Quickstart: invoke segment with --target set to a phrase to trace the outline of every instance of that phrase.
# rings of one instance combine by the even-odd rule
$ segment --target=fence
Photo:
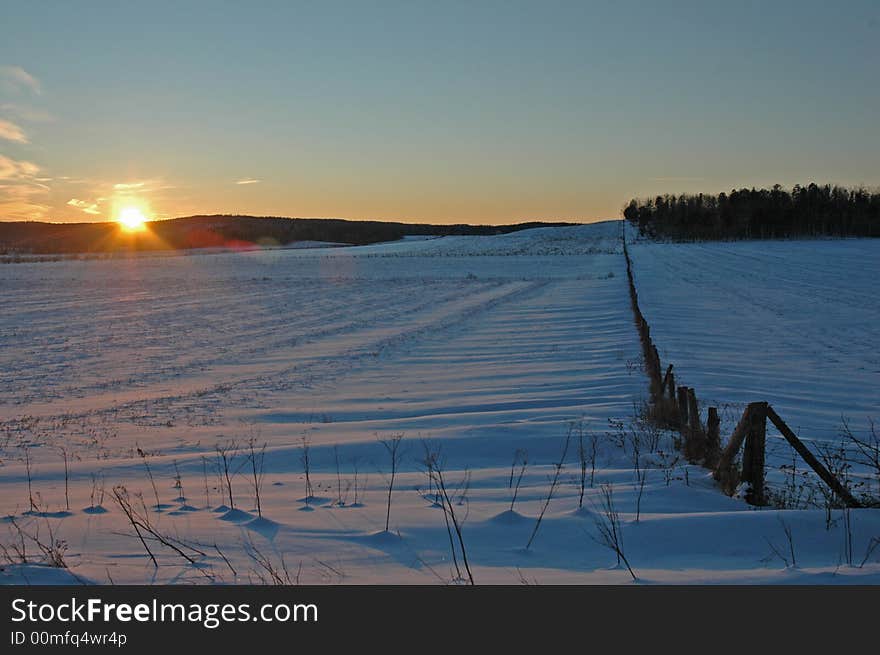
[[[766,401],[749,403],[727,443],[722,450],[718,407],[708,407],[705,427],[701,421],[695,388],[675,385],[674,366],[669,364],[664,373],[657,348],[652,339],[650,327],[640,309],[632,269],[632,263],[624,234],[623,245],[632,309],[641,343],[646,372],[649,380],[651,418],[663,427],[677,429],[681,435],[681,448],[688,461],[700,464],[713,471],[713,476],[725,493],[732,496],[741,484],[746,484],[745,500],[752,505],[767,505],[767,497],[765,485],[766,423],[770,421],[793,448],[845,505],[852,508],[862,506],[851,493],[813,454]],[[737,456],[742,449],[741,465],[737,464]]]

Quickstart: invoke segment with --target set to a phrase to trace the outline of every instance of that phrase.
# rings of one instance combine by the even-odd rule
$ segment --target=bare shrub
[[[622,528],[618,512],[615,506],[613,498],[613,487],[609,484],[602,484],[600,488],[600,500],[598,504],[594,504],[595,516],[595,523],[598,535],[597,542],[614,552],[617,558],[617,565],[624,564],[634,581],[638,580],[625,554]]]
[[[284,586],[299,585],[302,571],[302,562],[299,563],[296,573],[292,577],[282,553],[277,563],[259,549],[253,542],[249,541],[245,545],[245,551],[249,558],[256,564],[256,568],[253,572],[260,584],[280,585]]]
[[[390,465],[390,475],[388,479],[388,485],[386,510],[385,532],[389,531],[392,497],[396,474],[402,458],[402,454],[400,447],[404,436],[401,432],[386,439],[380,439],[379,442],[385,449],[389,457]]]
[[[818,506],[815,500],[816,486],[813,484],[808,469],[798,469],[799,455],[789,446],[790,463],[782,464],[778,467],[783,476],[783,484],[777,489],[773,489],[769,491],[768,503],[772,506],[781,509],[801,509]]]
[[[609,430],[605,433],[607,439],[612,446],[621,451],[626,451],[628,438],[626,424],[624,420],[609,417],[608,422]]]
[[[855,461],[869,469],[875,478],[877,489],[876,495],[872,496],[869,491],[864,499],[866,505],[880,505],[880,436],[872,419],[867,420],[869,424],[867,432],[864,436],[858,436],[852,431],[845,416],[842,420],[842,436],[855,446],[856,454]]]
[[[585,492],[587,484],[587,472],[590,471],[589,480],[589,485],[591,489],[594,485],[596,462],[598,451],[598,436],[594,433],[587,433],[584,427],[583,420],[577,425],[578,443],[578,458],[580,466],[580,474],[578,484],[579,491],[578,508],[582,509]]]
[[[776,556],[781,560],[786,568],[797,568],[797,564],[794,541],[791,527],[780,515],[778,519],[781,526],[787,542],[787,551],[785,552],[774,544],[770,539],[765,537],[765,539],[770,547],[772,555],[769,557]]]
[[[265,441],[261,447],[257,447],[255,437],[251,437],[248,441],[248,460],[251,465],[251,477],[250,481],[255,494],[255,501],[258,517],[262,518],[261,501],[261,492],[264,474],[265,451],[267,446]]]
[[[636,514],[635,522],[638,523],[640,519],[641,504],[647,479],[648,471],[647,467],[641,467],[636,469],[635,473],[636,475],[636,480],[635,482],[637,491]]]
[[[59,450],[62,455],[64,463],[64,478],[65,500],[65,506],[67,511],[70,511],[69,490],[69,457],[67,449],[64,447],[60,447]]]
[[[433,452],[431,443],[427,441],[422,441],[424,454],[420,462],[424,469],[427,488],[423,493],[421,489],[418,490],[425,500],[431,502],[433,506],[439,507],[441,504],[439,489],[435,489],[434,473],[433,469],[435,464],[436,454]]]
[[[842,512],[843,521],[842,525],[843,545],[844,558],[848,566],[852,567],[854,563],[853,529],[852,522],[851,510],[848,505],[844,505]]]
[[[837,444],[816,444],[820,459],[830,474],[838,480],[844,488],[851,488],[849,482],[849,474],[852,467],[849,461],[846,445],[842,440]],[[817,486],[825,512],[825,520],[826,530],[830,530],[836,523],[833,517],[833,509],[844,508],[846,505],[831,488],[826,485],[822,484]]]
[[[206,503],[206,507],[211,507],[210,499],[210,495],[208,479],[208,467],[207,458],[202,455],[201,459],[203,466],[203,479]]]
[[[304,435],[301,439],[302,446],[302,450],[300,458],[303,468],[305,477],[306,487],[305,502],[308,505],[314,497],[314,493],[311,480],[311,462],[310,443],[307,436]]]
[[[11,564],[24,564],[35,563],[56,568],[68,568],[65,557],[68,546],[67,542],[56,537],[52,524],[48,519],[44,522],[48,533],[48,538],[40,537],[40,523],[34,523],[33,532],[26,530],[14,517],[10,516],[9,521],[13,535],[13,541],[7,546],[0,543],[0,555]],[[43,557],[39,560],[31,560],[27,547],[28,543],[32,544]]]
[[[516,449],[511,466],[509,481],[508,486],[511,492],[511,496],[510,511],[513,511],[521,483],[528,464],[527,455],[527,451],[523,449]],[[517,473],[517,466],[520,467]]]
[[[177,491],[178,495],[176,501],[182,502],[186,503],[186,498],[182,481],[182,479],[176,459],[173,461],[174,473],[175,471],[173,488]]]
[[[229,504],[230,509],[235,509],[233,491],[232,479],[237,471],[233,467],[234,461],[238,453],[238,447],[235,441],[229,441],[222,444],[218,444],[215,446],[218,474],[225,489]]]
[[[30,447],[27,445],[23,446],[26,468],[29,506],[32,513],[37,511],[35,502],[35,498],[32,487],[32,479],[31,462],[29,453]]]
[[[467,472],[457,491],[449,494],[443,472],[443,464],[438,452],[432,452],[427,445],[425,461],[429,462],[428,469],[430,471],[441,502],[454,566],[456,573],[456,580],[464,580],[458,561],[453,533],[455,537],[469,584],[474,585],[474,579],[470,568],[462,529],[462,525],[465,519],[456,513],[454,505],[466,503],[466,492],[468,485],[469,476]],[[459,499],[457,503],[452,501],[457,495]]]
[[[336,491],[337,491],[335,503],[338,507],[344,507],[347,502],[348,494],[351,489],[351,480],[347,478],[343,480],[341,473],[338,445],[334,445],[334,454],[336,478]]]
[[[354,495],[353,506],[360,506],[363,495],[366,489],[368,478],[365,474],[363,481],[363,488],[360,487],[359,478],[359,471],[360,459],[357,457],[353,457],[351,463],[353,478],[353,491]]]
[[[673,451],[659,450],[657,454],[657,464],[663,474],[665,484],[668,488],[675,477],[676,468],[680,460],[679,456]]]
[[[159,566],[155,556],[147,543],[148,540],[157,542],[171,550],[191,564],[196,564],[195,555],[206,556],[203,551],[181,540],[162,533],[151,523],[148,510],[143,500],[142,494],[138,493],[133,495],[137,503],[133,501],[126,487],[118,485],[113,488],[112,494],[114,499],[126,518],[156,568]]]
[[[97,507],[102,507],[105,494],[105,483],[103,473],[90,473],[91,486],[90,491],[90,508],[94,510]]]
[[[148,454],[139,447],[137,447],[137,453],[142,459],[145,469],[153,491],[156,503],[155,506],[156,511],[161,511],[161,505],[157,488],[151,468],[148,461]]]

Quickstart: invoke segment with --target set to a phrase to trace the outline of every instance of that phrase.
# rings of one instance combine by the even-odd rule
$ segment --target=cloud
[[[12,103],[0,103],[0,113],[13,116],[23,121],[30,122],[52,122],[56,119],[52,114],[47,111],[29,106]]]
[[[39,220],[47,217],[50,207],[44,203],[33,201],[28,195],[17,196],[6,193],[7,189],[0,185],[0,220],[17,221]]]
[[[0,66],[0,79],[5,87],[16,91],[24,89],[38,95],[41,93],[41,84],[36,78],[19,66]]]
[[[243,185],[256,184],[261,182],[261,180],[252,178],[244,178],[236,181],[235,184],[238,185]]]
[[[116,196],[141,196],[147,194],[153,194],[159,192],[176,188],[175,186],[167,184],[162,179],[157,178],[121,183],[116,183],[111,186]]]
[[[100,215],[100,211],[98,207],[97,203],[92,203],[74,198],[65,203],[68,205],[79,209],[87,214],[96,215]]]
[[[46,193],[50,190],[46,185],[38,184],[30,184],[26,182],[16,182],[0,182],[0,200],[10,201],[11,200],[19,200]]]
[[[24,144],[29,142],[22,128],[11,122],[0,118],[0,139],[6,139],[6,140]]]
[[[20,160],[15,160],[0,154],[0,180],[30,180],[36,176],[39,172],[39,166],[31,162]]]
[[[43,179],[37,177],[40,167],[30,161],[16,160],[0,154],[0,219],[11,220],[31,220],[44,218],[50,207],[38,199],[50,191],[50,187],[43,183]]]
[[[136,182],[132,183],[118,183],[113,185],[113,189],[120,191],[128,191],[140,189],[144,187],[146,183],[144,182]]]

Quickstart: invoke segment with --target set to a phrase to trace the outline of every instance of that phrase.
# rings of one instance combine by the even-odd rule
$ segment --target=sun
[[[124,231],[131,232],[138,232],[144,230],[147,219],[139,208],[132,206],[127,206],[122,209],[119,214],[117,220]]]

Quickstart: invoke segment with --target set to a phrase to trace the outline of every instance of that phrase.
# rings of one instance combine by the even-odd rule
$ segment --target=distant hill
[[[515,225],[493,226],[411,224],[392,222],[222,215],[200,215],[147,223],[147,231],[126,234],[116,222],[90,223],[0,222],[0,253],[60,254],[189,249],[196,248],[242,248],[286,245],[300,241],[317,241],[358,245],[397,240],[408,235],[483,235],[502,234],[529,228],[570,225],[566,223],[529,222]]]

